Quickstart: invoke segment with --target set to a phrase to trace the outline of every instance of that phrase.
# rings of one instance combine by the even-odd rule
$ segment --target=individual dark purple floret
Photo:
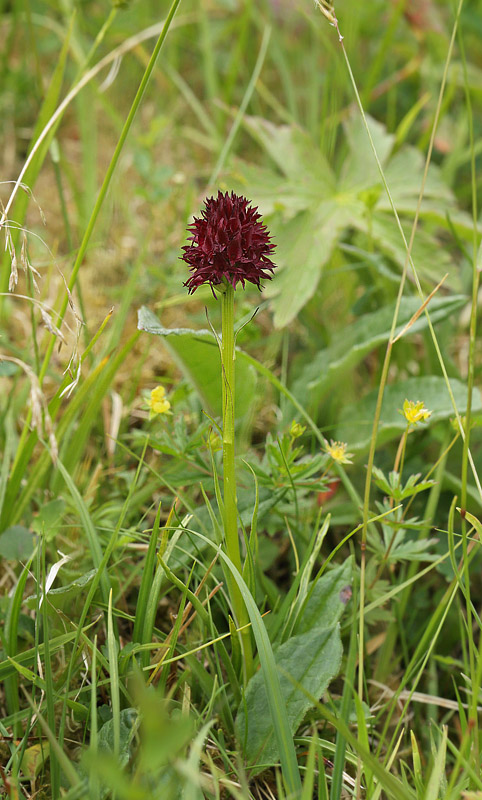
[[[189,226],[191,243],[183,247],[184,253],[181,258],[188,264],[192,274],[184,285],[188,287],[189,293],[193,293],[198,287],[206,283],[210,285],[214,294],[214,288],[226,281],[236,288],[237,283],[241,282],[244,289],[246,280],[261,288],[261,279],[271,279],[275,264],[271,261],[270,256],[275,247],[265,225],[261,221],[261,216],[256,209],[248,205],[249,201],[244,197],[219,191],[217,198],[213,197],[205,199],[205,207],[201,212],[201,218],[194,218],[194,222]]]

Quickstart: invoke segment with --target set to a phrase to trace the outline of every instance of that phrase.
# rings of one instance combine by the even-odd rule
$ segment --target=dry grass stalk
[[[7,361],[16,364],[24,371],[30,382],[30,402],[32,417],[32,426],[37,432],[40,438],[46,436],[49,443],[51,456],[54,464],[57,462],[58,454],[58,447],[54,432],[52,420],[48,410],[48,406],[37,376],[30,366],[20,359],[12,356],[7,356],[0,353],[0,361]]]

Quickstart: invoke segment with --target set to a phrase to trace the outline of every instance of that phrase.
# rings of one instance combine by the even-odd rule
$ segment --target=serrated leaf
[[[423,480],[418,482],[421,476],[420,473],[410,475],[405,484],[401,485],[399,472],[392,470],[389,474],[389,479],[387,479],[382,471],[376,467],[373,467],[372,472],[376,484],[385,494],[393,499],[397,504],[404,500],[430,488],[435,484],[435,480]]]
[[[273,170],[238,162],[230,175],[233,188],[253,198],[263,214],[273,214],[270,224],[277,246],[277,263],[283,267],[265,293],[272,298],[276,327],[287,325],[314,295],[322,273],[322,267],[330,258],[335,246],[349,229],[355,228],[377,245],[378,250],[387,255],[401,268],[406,260],[406,249],[392,214],[362,118],[356,113],[345,123],[344,132],[348,153],[338,176],[313,139],[297,126],[276,125],[254,117],[245,117],[243,124],[274,162]],[[379,122],[367,116],[367,123],[389,185],[393,182],[393,196],[399,212],[409,217],[410,222],[404,222],[407,233],[417,206],[424,165],[418,150],[405,146],[392,156],[395,137]],[[435,167],[429,170],[421,213],[440,226],[447,227],[447,215],[464,236],[468,231],[469,217],[457,209],[454,196],[442,180],[440,171]],[[452,267],[449,254],[425,228],[419,227],[412,250],[413,259],[420,275],[438,281],[440,273]],[[455,274],[451,283],[459,285]],[[286,235],[294,230],[294,239]]]
[[[408,540],[399,543],[395,540],[392,549],[388,558],[388,562],[409,561],[433,561],[439,559],[439,553],[429,553],[428,550],[439,542],[437,539],[431,538],[418,541]]]
[[[272,303],[275,327],[281,328],[290,323],[313,296],[318,285],[323,267],[331,256],[334,246],[350,219],[349,211],[345,208],[341,208],[333,202],[325,202],[314,212],[304,211],[277,231],[277,227],[273,225],[273,231],[278,243],[280,271],[276,274],[276,281],[270,284],[265,293],[268,297],[275,295]]]
[[[286,494],[286,488],[275,491],[271,488],[268,489],[263,487],[259,489],[259,498],[257,514],[259,520],[263,519],[283,498]],[[247,489],[240,488],[238,491],[238,513],[243,525],[247,526],[251,524],[253,509],[253,492],[251,488]]]
[[[300,192],[300,184],[278,174],[271,169],[235,159],[235,168],[231,174],[230,184],[240,193],[249,195],[263,216],[271,215],[275,212],[281,212],[283,219],[288,220],[296,213],[306,210],[308,202],[305,192]]]
[[[378,446],[402,434],[406,427],[406,421],[399,412],[405,399],[421,400],[432,413],[424,427],[430,426],[442,420],[447,420],[455,415],[444,379],[438,376],[427,376],[408,379],[387,387],[384,395],[377,440]],[[336,432],[336,439],[348,443],[350,450],[361,451],[369,447],[378,392],[377,388],[355,404],[344,407]],[[467,395],[466,385],[461,380],[451,379],[450,382],[456,404],[460,414],[464,414],[466,409]],[[472,413],[479,416],[482,411],[482,403],[479,390],[475,388],[472,400]]]
[[[399,502],[414,496],[420,492],[425,491],[433,487],[437,483],[433,480],[424,480],[417,483],[417,481],[420,477],[420,473],[419,475],[411,476],[405,485],[394,494],[394,498],[396,502]]]
[[[386,495],[391,495],[392,489],[393,488],[391,484],[387,479],[382,470],[375,466],[372,469],[372,473],[375,479],[375,483],[377,487],[381,489]]]
[[[245,116],[244,121],[244,126],[258,142],[273,160],[284,175],[293,181],[293,186],[297,187],[296,193],[304,197],[308,196],[313,192],[313,198],[319,198],[320,185],[329,190],[333,190],[335,186],[335,178],[332,170],[320,149],[315,147],[312,138],[306,131],[295,125],[276,125],[261,117]]]
[[[405,146],[393,156],[384,171],[392,197],[398,212],[406,210],[413,211],[414,205],[414,198],[418,198],[420,190],[420,179],[425,166],[423,154],[413,147]],[[421,209],[422,215],[431,209],[430,201],[434,200],[438,205],[439,212],[454,205],[454,197],[449,187],[444,182],[439,168],[431,163],[424,188],[424,198]],[[380,198],[377,208],[381,210],[391,211],[391,207],[388,199],[384,193]]]
[[[303,634],[294,636],[275,650],[276,663],[280,667],[279,674],[281,689],[291,731],[294,733],[312,704],[304,692],[295,685],[300,685],[315,698],[320,698],[332,679],[337,674],[341,662],[342,648],[338,625],[325,630],[315,629]],[[280,760],[271,719],[263,673],[258,671],[251,679],[245,692],[245,701],[240,704],[235,723],[236,736],[241,746],[245,744],[244,754],[250,765],[275,763]],[[247,711],[247,719],[245,713],[245,704]]]
[[[191,329],[181,328],[174,329],[164,328],[159,320],[147,307],[143,306],[138,312],[138,328],[147,332],[161,337],[165,346],[195,389],[206,408],[212,416],[222,416],[222,406],[221,362],[218,345],[212,332],[205,330],[196,331]],[[243,358],[243,352],[236,348],[236,418],[242,418],[252,406],[257,380],[255,369]]]

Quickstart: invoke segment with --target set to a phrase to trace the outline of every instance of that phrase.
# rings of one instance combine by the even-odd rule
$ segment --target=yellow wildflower
[[[350,460],[354,454],[346,452],[348,446],[347,443],[336,441],[331,440],[329,445],[326,441],[325,446],[325,450],[329,455],[336,463],[343,464],[349,464],[354,463]]]
[[[416,402],[405,399],[403,406],[403,415],[409,424],[414,425],[420,422],[426,422],[433,412],[428,410],[424,407],[423,401],[418,401]]]
[[[151,391],[148,403],[151,417],[160,414],[170,413],[169,412],[171,405],[165,396],[166,392],[164,386],[159,385]]]

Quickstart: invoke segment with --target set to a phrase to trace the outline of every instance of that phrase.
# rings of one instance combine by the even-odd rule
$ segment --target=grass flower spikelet
[[[207,198],[200,218],[194,218],[194,222],[189,226],[191,243],[183,247],[184,253],[181,258],[188,264],[192,274],[185,283],[191,295],[200,285],[209,284],[214,294],[214,287],[224,283],[229,283],[235,288],[240,281],[244,289],[246,281],[253,283],[261,290],[261,279],[271,279],[275,266],[270,257],[275,246],[270,240],[270,236],[265,225],[261,221],[261,216],[245,197],[219,191],[217,197]]]

